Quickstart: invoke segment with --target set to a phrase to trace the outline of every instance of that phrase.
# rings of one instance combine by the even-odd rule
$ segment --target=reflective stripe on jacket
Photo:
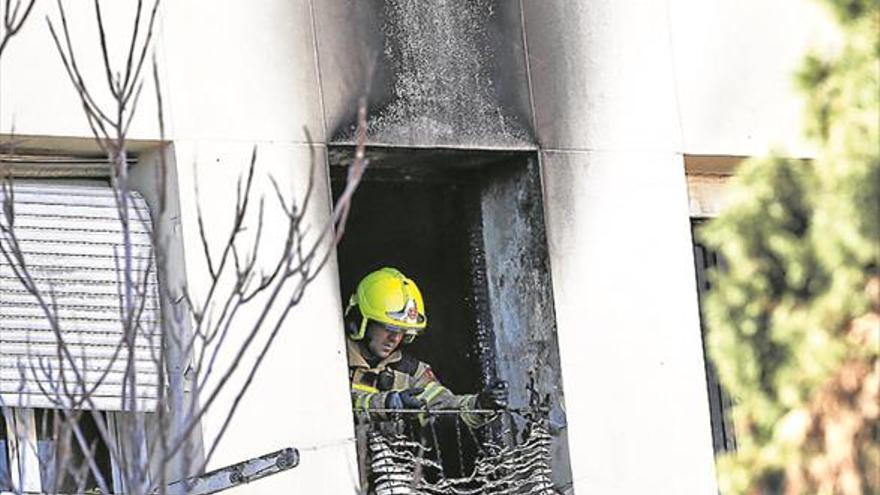
[[[465,411],[476,409],[476,395],[457,395],[441,384],[434,374],[429,365],[403,353],[399,348],[372,368],[366,360],[358,343],[346,338],[352,400],[355,411],[368,412],[372,409],[385,409],[387,396],[392,392],[415,388],[424,389],[418,397],[424,401],[428,409],[459,409]],[[465,412],[460,416],[466,424],[473,427],[483,424],[488,418]],[[372,413],[383,420],[388,416],[383,413]]]

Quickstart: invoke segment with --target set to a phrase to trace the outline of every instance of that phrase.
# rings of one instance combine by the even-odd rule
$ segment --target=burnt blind
[[[19,263],[0,252],[0,397],[5,405],[24,407],[65,407],[149,411],[155,409],[158,386],[158,361],[161,349],[158,291],[151,239],[151,222],[148,208],[143,198],[135,192],[130,194],[129,219],[136,312],[131,325],[126,325],[123,318],[124,266],[124,244],[119,210],[111,188],[98,186],[15,182],[11,191],[0,191],[0,202],[14,205],[14,221],[11,227],[5,214],[0,217],[0,225],[14,233],[28,272],[58,323],[52,325],[45,309],[25,287],[14,269]],[[13,255],[13,240],[9,232],[0,232],[0,242],[7,254]],[[133,346],[126,344],[126,334],[133,337]],[[86,393],[91,399],[91,404],[80,401]],[[131,387],[127,376],[134,376],[135,387]]]

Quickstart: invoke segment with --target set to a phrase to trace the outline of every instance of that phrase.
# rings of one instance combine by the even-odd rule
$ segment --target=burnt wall
[[[366,95],[369,108],[368,141],[383,145],[493,147],[520,148],[534,146],[520,5],[506,0],[453,0],[424,2],[420,0],[323,0],[315,4],[318,55],[321,62],[327,132],[332,142],[345,143],[353,140],[358,97]]]
[[[495,365],[499,377],[508,381],[510,388],[510,400],[512,408],[527,408],[539,405],[549,408],[550,429],[553,436],[553,454],[554,483],[558,486],[567,485],[571,480],[562,379],[544,222],[540,177],[537,160],[531,156],[525,163],[518,167],[496,166],[486,171],[487,182],[482,190],[481,201],[487,282],[492,311],[492,331],[495,341]]]

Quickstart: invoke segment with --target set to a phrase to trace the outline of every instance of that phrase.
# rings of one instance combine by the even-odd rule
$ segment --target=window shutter
[[[126,345],[126,326],[123,320],[124,264],[122,225],[113,190],[108,187],[16,182],[10,195],[0,192],[0,200],[14,203],[14,232],[22,251],[27,268],[47,304],[56,308],[58,333],[54,330],[43,308],[17,277],[7,257],[0,254],[0,397],[5,405],[23,407],[67,407],[148,411],[155,410],[159,383],[158,363],[162,347],[159,303],[155,262],[151,244],[151,222],[148,207],[139,193],[131,193],[128,213],[136,307],[141,308],[133,326],[134,346]],[[7,234],[0,234],[0,241],[9,254],[10,240]],[[63,346],[68,349],[81,379],[67,357],[60,352]],[[92,403],[80,403],[84,393],[88,393]],[[127,376],[134,376],[135,387],[132,391]],[[0,217],[0,224],[8,228],[8,218]]]

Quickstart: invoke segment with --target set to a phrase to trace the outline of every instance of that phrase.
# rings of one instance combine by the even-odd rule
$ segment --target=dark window
[[[40,463],[41,485],[44,491],[52,493],[78,493],[86,490],[100,488],[89,461],[93,460],[105,483],[112,491],[112,472],[110,455],[106,445],[101,439],[97,426],[91,412],[87,411],[73,411],[78,430],[92,455],[87,455],[81,444],[77,439],[75,429],[66,424],[60,412],[51,410],[37,409],[34,414],[36,423],[37,441],[37,452]]]
[[[703,313],[704,299],[712,288],[708,276],[708,271],[717,267],[723,268],[724,262],[718,253],[704,245],[698,240],[697,233],[702,222],[694,220],[692,224],[692,232],[694,240],[694,254],[700,309],[701,331],[703,339],[704,358],[710,409],[710,415],[714,450],[716,454],[736,450],[736,442],[733,422],[729,416],[731,408],[731,398],[719,381],[716,369],[707,351],[705,339],[707,329]]]
[[[478,323],[475,292],[472,279],[473,266],[471,249],[482,249],[482,242],[471,248],[471,239],[479,221],[479,191],[468,173],[436,174],[429,169],[387,168],[380,162],[367,176],[357,192],[343,240],[338,251],[343,302],[353,293],[361,277],[383,266],[394,266],[416,282],[423,294],[428,318],[428,331],[405,349],[408,353],[430,364],[441,382],[457,394],[475,393],[481,388],[482,363],[475,346],[475,335]],[[468,470],[476,448],[466,432],[455,434],[456,418],[447,415],[438,417],[427,437],[429,442],[436,440],[441,446],[432,453],[439,454],[447,473],[462,476],[461,469]]]
[[[5,417],[4,413],[0,411],[0,490],[12,490],[10,466],[10,449]]]

